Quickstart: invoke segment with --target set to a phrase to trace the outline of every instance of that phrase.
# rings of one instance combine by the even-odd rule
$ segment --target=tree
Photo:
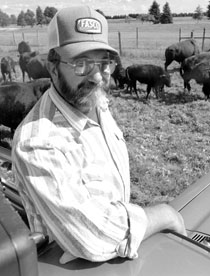
[[[26,24],[31,26],[32,27],[33,27],[36,21],[34,12],[28,9],[26,13],[24,15],[25,20]]]
[[[208,19],[210,19],[210,0],[209,3],[207,7],[207,11],[206,14]]]
[[[10,15],[10,20],[11,24],[17,24],[17,19],[15,15],[13,14]]]
[[[54,16],[57,11],[57,9],[53,7],[49,7],[47,6],[44,11],[44,13],[46,24],[48,24]]]
[[[45,17],[40,6],[38,6],[36,10],[36,19],[37,25],[40,24],[42,26],[45,22]]]
[[[199,4],[195,11],[192,17],[194,18],[192,19],[201,20],[203,17],[203,12],[201,7],[200,6]]]
[[[22,26],[22,27],[26,26],[25,17],[25,15],[23,11],[21,11],[17,18],[17,24],[18,26]]]
[[[168,3],[167,1],[163,7],[163,13],[161,15],[160,19],[160,23],[165,24],[173,23],[173,19],[172,14]]]
[[[0,10],[0,26],[3,27],[8,26],[10,23],[10,19],[8,15]]]
[[[155,23],[159,23],[160,21],[160,11],[159,4],[155,1],[154,0],[150,8],[149,9],[149,14],[154,16],[155,20],[154,24]]]

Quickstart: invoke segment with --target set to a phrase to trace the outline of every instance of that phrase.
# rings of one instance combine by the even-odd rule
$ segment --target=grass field
[[[128,146],[130,159],[132,191],[131,198],[133,202],[142,205],[146,205],[164,201],[169,201],[179,194],[197,179],[210,170],[210,101],[205,101],[200,85],[191,82],[192,90],[189,94],[183,88],[183,81],[176,70],[171,76],[172,87],[165,90],[157,100],[152,92],[149,100],[145,102],[145,85],[139,86],[140,101],[133,95],[129,95],[117,90],[113,87],[110,97],[110,108],[124,134]],[[210,36],[209,31],[210,22],[206,20],[199,22],[184,18],[174,19],[174,24],[162,25],[143,24],[139,22],[109,21],[109,40],[111,45],[118,48],[118,32],[121,32],[122,44],[122,62],[125,67],[134,63],[149,63],[164,66],[164,51],[166,47],[178,40],[180,27],[184,36],[189,36],[193,30],[194,36],[202,36],[203,29],[206,28],[206,37]],[[17,60],[17,48],[14,44],[14,36],[17,43],[21,41],[24,33],[25,40],[30,42],[33,48],[44,52],[47,48],[46,33],[46,28],[39,28],[37,32],[36,28],[19,29],[14,31],[0,30],[0,57],[7,55],[13,56]],[[3,126],[1,137],[4,143],[11,139],[3,137],[10,134]],[[210,39],[205,39],[205,50],[210,48]],[[175,62],[170,65],[169,69],[178,68],[178,64]],[[138,49],[136,45],[136,28],[138,28]],[[197,40],[201,48],[201,39]],[[20,71],[17,79],[21,80]]]

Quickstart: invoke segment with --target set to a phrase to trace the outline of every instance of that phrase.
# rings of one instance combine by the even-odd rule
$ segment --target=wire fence
[[[182,28],[175,25],[168,26],[148,24],[126,23],[122,23],[118,26],[112,23],[109,33],[109,41],[110,45],[118,50],[121,55],[127,54],[140,56],[149,55],[158,56],[163,55],[166,48],[170,45],[181,40],[191,38],[195,38],[198,42],[202,51],[210,48],[210,47],[207,41],[210,37],[207,33],[208,28],[204,27],[198,29],[198,26],[192,30],[188,27],[187,29],[183,27]],[[29,42],[32,49],[42,52],[47,52],[47,31],[46,27],[36,27],[38,28],[10,29],[0,30],[0,52],[17,51],[18,43],[23,40]]]

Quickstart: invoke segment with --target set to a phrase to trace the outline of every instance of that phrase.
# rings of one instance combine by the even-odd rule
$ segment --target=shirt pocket
[[[104,177],[103,165],[100,165],[96,163],[92,163],[83,168],[82,173],[82,178],[83,184],[88,184],[90,182],[101,181],[99,182],[103,181]]]
[[[88,167],[83,170],[82,175],[82,180],[83,184],[88,191],[90,195],[98,198],[112,198],[112,189],[110,189],[109,182],[107,182],[107,176],[104,174],[107,173],[103,170],[106,170],[103,164],[99,165],[100,164],[90,164]]]

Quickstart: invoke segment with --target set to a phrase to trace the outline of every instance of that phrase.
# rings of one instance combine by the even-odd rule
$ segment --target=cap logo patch
[[[83,19],[78,19],[76,23],[76,27],[77,31],[84,33],[96,33],[100,34],[102,31],[102,29],[101,22],[95,19],[91,18],[81,18]]]

